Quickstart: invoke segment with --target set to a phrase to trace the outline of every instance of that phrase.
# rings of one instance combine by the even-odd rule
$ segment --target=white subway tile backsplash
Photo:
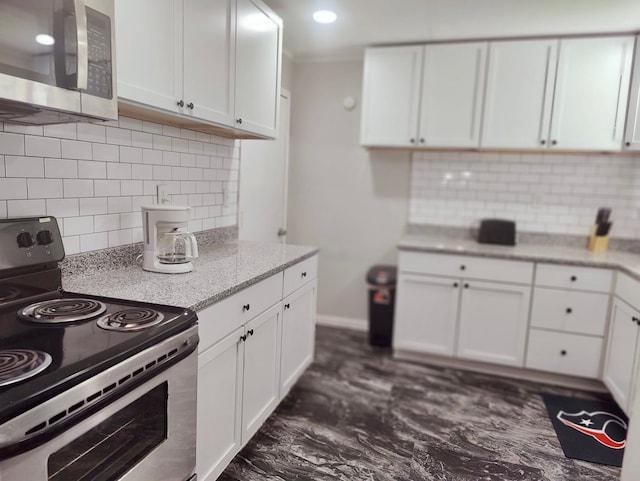
[[[6,132],[22,134],[34,135],[38,135],[43,136],[43,126],[35,126],[14,124],[6,123],[4,130]]]
[[[132,210],[132,201],[131,197],[124,196],[126,197],[108,197],[108,210],[109,214],[131,212]]]
[[[25,150],[25,155],[35,157],[54,157],[58,158],[61,157],[61,139],[37,136],[26,135],[24,136]]]
[[[119,162],[119,147],[116,145],[112,145],[96,143],[92,143],[93,160],[113,162]]]
[[[107,248],[108,246],[108,236],[106,232],[98,232],[100,233],[86,234],[80,236],[80,251],[83,252]]]
[[[62,179],[40,179],[32,178],[27,180],[28,198],[33,199],[63,198],[63,183]]]
[[[94,181],[90,179],[64,179],[63,182],[64,192],[64,196],[69,198],[92,197],[94,196]]]
[[[95,232],[102,232],[107,231],[116,230],[120,228],[120,214],[109,214],[107,215],[97,215],[94,217],[95,227]]]
[[[487,217],[502,217],[516,219],[519,230],[572,234],[587,234],[599,206],[611,206],[614,213],[614,227],[612,234],[618,237],[637,237],[640,233],[640,221],[627,222],[640,207],[640,171],[637,166],[637,158],[622,156],[563,154],[477,153],[455,152],[421,152],[413,154],[411,182],[411,197],[408,215],[410,223],[466,226],[476,225],[480,219]],[[228,178],[234,180],[238,174],[235,170]],[[227,198],[227,205],[233,205],[233,201]]]
[[[94,180],[94,193],[95,197],[99,197],[120,196],[120,180]]]
[[[0,147],[2,154],[7,155],[16,155],[21,156],[25,155],[25,144],[24,135],[2,132],[0,132]]]
[[[123,145],[127,146],[131,146],[131,138],[132,140],[131,130],[120,128],[110,127],[106,127],[106,140],[107,144]]]
[[[132,171],[131,164],[115,163],[107,163],[107,179],[131,179]]]
[[[40,127],[7,127],[0,122],[0,217],[27,215],[51,215],[59,218],[66,250],[68,254],[142,241],[140,206],[155,203],[157,184],[166,184],[172,203],[192,205],[190,228],[197,230],[235,224],[237,208],[238,163],[236,142],[206,134],[134,119],[122,118],[118,121],[95,124],[65,124]],[[223,187],[227,190],[227,200],[223,194]]]
[[[85,179],[105,179],[107,174],[106,173],[106,163],[98,161],[78,161],[78,177]]]
[[[45,125],[43,130],[43,134],[48,137],[54,137],[62,139],[77,139],[77,133],[76,124],[72,123],[70,124],[63,124]]]
[[[80,141],[70,140],[62,140],[61,143],[62,151],[62,155],[64,158],[84,160],[91,160],[93,156],[92,151],[92,146],[91,142]]]
[[[67,236],[85,234],[94,232],[94,216],[80,216],[78,217],[72,217],[64,219],[64,234]]]
[[[79,123],[77,126],[77,140],[101,143],[106,143],[106,127],[102,125],[98,125],[85,123]]]
[[[27,199],[27,179],[0,178],[0,200],[17,199]]]
[[[46,203],[44,199],[38,199],[36,200],[7,200],[7,213],[9,217],[34,216],[41,216],[46,214]]]
[[[48,158],[44,160],[44,175],[48,178],[78,178],[78,160],[60,159],[52,159]]]
[[[142,163],[143,161],[142,153],[142,149],[137,147],[132,147],[120,146],[120,163]]]
[[[107,201],[107,197],[97,198],[90,197],[88,198],[83,198],[79,199],[79,215],[85,216],[90,215],[100,215],[108,213]]]
[[[80,215],[79,204],[78,199],[46,199],[46,214],[59,218],[68,217],[76,217]]]
[[[44,168],[44,160],[41,158],[6,155],[5,158],[5,165],[6,177],[22,177],[26,178],[33,177],[39,178],[44,177],[45,173]]]

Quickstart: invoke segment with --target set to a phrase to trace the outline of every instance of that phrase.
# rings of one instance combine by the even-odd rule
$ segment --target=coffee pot
[[[190,207],[167,204],[159,205],[143,206],[142,210],[144,238],[144,250],[142,260],[142,268],[148,271],[166,273],[183,273],[190,272],[193,268],[192,261],[198,257],[198,246],[194,235],[187,231]]]
[[[159,236],[156,251],[159,262],[163,264],[179,264],[189,262],[198,257],[198,252],[197,243],[195,237],[192,233],[182,231],[178,228],[174,228],[170,231],[164,233]]]

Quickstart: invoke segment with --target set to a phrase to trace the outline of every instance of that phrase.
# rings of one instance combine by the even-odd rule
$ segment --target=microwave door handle
[[[88,43],[87,22],[86,9],[84,0],[73,0],[73,6],[75,15],[76,23],[77,49],[77,72],[76,89],[81,90],[86,90],[88,83]]]

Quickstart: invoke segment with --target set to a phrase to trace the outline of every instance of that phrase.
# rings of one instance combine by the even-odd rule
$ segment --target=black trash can
[[[382,347],[390,347],[392,339],[396,284],[397,280],[397,270],[396,266],[386,265],[375,265],[367,271],[368,294],[369,330],[369,341],[371,345]]]

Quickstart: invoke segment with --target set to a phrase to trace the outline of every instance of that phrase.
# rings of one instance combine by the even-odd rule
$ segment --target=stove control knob
[[[54,239],[52,233],[48,230],[43,230],[39,232],[38,233],[36,237],[37,239],[37,243],[40,245],[47,245],[53,243]]]
[[[34,240],[32,234],[28,232],[22,232],[18,234],[17,239],[18,246],[22,248],[26,248],[30,247],[34,244]]]

